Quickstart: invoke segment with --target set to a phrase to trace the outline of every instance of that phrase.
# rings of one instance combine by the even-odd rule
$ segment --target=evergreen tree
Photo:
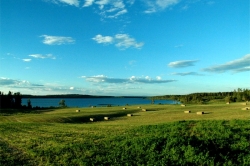
[[[60,100],[59,105],[59,107],[67,107],[65,103],[65,100]]]
[[[22,107],[21,103],[22,105],[22,100],[21,93],[19,92],[15,93],[14,94],[14,108],[18,108],[17,109]]]
[[[31,100],[29,98],[27,101],[27,105],[28,109],[32,109]]]

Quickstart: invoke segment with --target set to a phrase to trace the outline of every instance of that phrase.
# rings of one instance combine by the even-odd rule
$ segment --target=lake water
[[[143,98],[30,98],[32,107],[37,107],[35,106],[44,107],[48,107],[52,106],[56,107],[60,105],[59,104],[60,100],[65,100],[65,104],[69,107],[78,107],[101,106],[105,106],[109,105],[116,106],[120,105],[120,106],[128,104],[128,105],[147,104],[151,104],[151,100]],[[156,100],[155,99],[154,104],[160,104],[158,103],[165,104],[176,104],[176,101],[172,100]],[[22,101],[22,105],[27,105],[27,98],[23,98]]]

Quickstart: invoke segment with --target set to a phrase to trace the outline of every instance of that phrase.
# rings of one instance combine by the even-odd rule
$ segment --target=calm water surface
[[[69,107],[80,107],[99,106],[113,105],[112,106],[124,105],[129,104],[127,105],[146,104],[150,104],[151,102],[151,100],[143,98],[31,98],[31,105],[34,107],[38,106],[41,107],[48,107],[52,106],[56,107],[60,105],[59,104],[60,100],[65,100],[65,104]],[[176,104],[176,101],[172,100],[155,100],[154,103],[157,104],[161,103],[162,104]],[[23,98],[22,101],[22,105],[27,105],[27,98]]]

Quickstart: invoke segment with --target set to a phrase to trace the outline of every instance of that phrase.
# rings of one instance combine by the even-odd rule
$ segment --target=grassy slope
[[[111,107],[81,108],[81,113],[76,113],[75,110],[80,108],[70,108],[54,110],[49,110],[37,113],[24,114],[20,113],[9,114],[3,114],[6,116],[0,116],[0,165],[7,165],[95,165],[103,164],[110,165],[156,165],[174,164],[181,165],[208,165],[218,163],[228,165],[250,164],[250,159],[249,138],[250,126],[248,122],[250,113],[246,110],[240,109],[246,107],[239,103],[230,104],[230,105],[222,104],[200,105],[187,105],[185,108],[178,105],[142,105],[149,111],[143,112],[135,106],[127,106],[126,111],[119,107]],[[95,122],[89,122],[89,117],[94,117],[99,121]],[[201,115],[196,115],[196,111],[203,111],[207,114]],[[112,119],[108,121],[102,120],[104,116],[108,116]],[[191,114],[183,114],[184,110],[191,110]],[[126,113],[132,113],[136,116],[126,117]]]

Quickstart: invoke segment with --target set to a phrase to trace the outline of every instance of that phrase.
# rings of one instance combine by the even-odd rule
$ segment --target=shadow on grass
[[[204,112],[204,114],[212,114],[212,112]]]
[[[15,114],[26,114],[30,113],[34,114],[38,114],[46,112],[50,112],[54,111],[58,109],[63,109],[61,108],[41,108],[37,109],[33,108],[35,109],[0,109],[0,117],[1,115],[3,116],[7,116]]]
[[[108,117],[109,119],[108,121],[114,121],[116,117],[117,118],[127,116],[127,114],[131,114],[136,113],[139,111],[137,110],[133,110],[129,111],[123,111],[115,113],[105,114],[98,114],[82,116],[76,116],[65,118],[65,121],[62,123],[89,123],[93,121],[90,121],[90,118],[94,118],[94,122],[107,121],[107,120],[104,119],[104,117]],[[140,116],[138,115],[132,115],[135,116]]]
[[[145,112],[158,111],[163,109],[146,109],[146,111],[143,111],[141,108],[140,112]]]

